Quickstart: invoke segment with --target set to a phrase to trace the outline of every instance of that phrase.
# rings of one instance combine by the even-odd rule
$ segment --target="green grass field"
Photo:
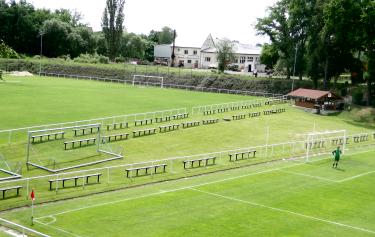
[[[362,153],[368,150],[374,150],[374,123],[354,122],[347,113],[325,116],[311,114],[287,104],[278,105],[232,111],[205,116],[198,114],[185,119],[137,127],[130,123],[129,128],[109,131],[103,130],[102,135],[129,133],[136,130],[213,118],[221,120],[218,124],[205,125],[142,137],[104,144],[101,148],[124,154],[124,159],[72,170],[76,173],[34,178],[51,173],[35,168],[27,171],[25,163],[26,131],[12,134],[12,142],[8,143],[8,133],[0,133],[0,168],[4,168],[5,161],[12,167],[20,167],[24,179],[0,183],[0,188],[16,185],[24,186],[18,198],[10,193],[0,203],[0,210],[29,205],[28,194],[32,187],[38,193],[37,203],[91,195],[87,197],[37,206],[36,213],[37,223],[32,228],[57,236],[289,236],[375,236],[375,228],[372,222],[374,207],[371,201],[374,165],[374,152]],[[260,99],[254,97],[146,87],[135,87],[110,83],[41,77],[14,77],[6,76],[0,87],[3,102],[0,108],[0,128],[4,129],[88,119],[109,116],[181,108],[185,108],[190,113],[193,106]],[[215,166],[187,169],[183,168],[182,161],[190,158],[178,158],[166,161],[168,167],[166,173],[127,178],[123,169],[130,167],[162,163],[154,160],[214,152],[279,143],[304,140],[308,131],[346,130],[348,135],[362,133],[370,133],[369,140],[358,144],[351,141],[346,147],[349,154],[345,156],[340,169],[332,169],[326,156],[320,156],[309,163],[280,160],[287,157],[305,155],[302,142],[299,147],[281,145],[266,149],[258,148],[256,158],[236,162],[228,162],[228,152],[220,153]],[[60,168],[102,159],[105,155],[97,153],[94,146],[64,151],[63,141],[91,137],[95,135],[89,135],[77,138],[67,129],[66,139],[31,145],[31,160],[39,164]],[[71,180],[67,188],[49,189],[48,180],[56,178],[102,172],[101,183],[84,186],[79,180],[79,187],[71,187]],[[275,108],[286,108],[286,113],[227,122],[222,119],[236,115],[262,111]],[[10,212],[2,212],[1,217],[29,226],[30,210],[26,208]],[[311,152],[317,155],[331,150],[332,145]],[[7,176],[0,172],[0,179]],[[122,191],[115,190],[130,188]]]
[[[375,206],[373,200],[375,193],[372,185],[375,180],[375,172],[374,151],[343,156],[339,169],[331,169],[331,159],[315,159],[309,163],[293,161],[283,161],[244,168],[198,177],[97,195],[57,203],[41,205],[35,208],[36,223],[33,228],[53,236],[253,236],[375,236],[375,230]],[[30,207],[4,214],[4,218],[30,226]]]

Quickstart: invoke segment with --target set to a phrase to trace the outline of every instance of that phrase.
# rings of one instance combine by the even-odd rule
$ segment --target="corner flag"
[[[33,202],[35,199],[35,194],[33,189],[30,195],[30,196]]]

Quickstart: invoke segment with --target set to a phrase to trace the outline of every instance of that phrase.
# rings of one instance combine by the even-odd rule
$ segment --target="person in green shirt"
[[[337,168],[339,160],[340,160],[341,153],[342,153],[340,149],[340,146],[338,146],[336,150],[335,148],[334,152],[333,150],[332,153],[334,156],[334,162],[332,166],[334,169],[334,167]]]

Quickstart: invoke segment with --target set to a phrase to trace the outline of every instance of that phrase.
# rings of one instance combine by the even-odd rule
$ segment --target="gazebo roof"
[[[299,89],[293,91],[288,94],[288,96],[294,97],[305,98],[315,99],[316,100],[325,97],[327,97],[341,99],[341,97],[329,91],[314,90],[310,89],[299,88]]]

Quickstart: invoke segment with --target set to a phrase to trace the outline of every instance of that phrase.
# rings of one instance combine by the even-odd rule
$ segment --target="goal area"
[[[311,157],[317,154],[322,153],[328,153],[332,151],[335,147],[340,146],[343,154],[344,154],[346,149],[347,139],[348,139],[346,130],[329,130],[325,131],[316,131],[305,134],[305,141],[306,157],[305,162],[309,162]]]
[[[161,88],[163,88],[164,82],[164,77],[158,76],[139,75],[133,75],[132,85],[134,86],[137,85],[144,85],[149,86],[147,85],[155,86],[159,86],[159,84]]]

